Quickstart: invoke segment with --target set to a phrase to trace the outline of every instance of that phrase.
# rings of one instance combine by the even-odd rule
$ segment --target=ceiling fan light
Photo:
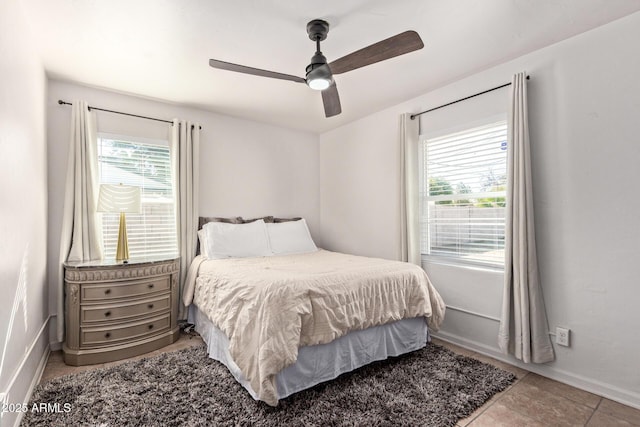
[[[331,84],[332,83],[332,79],[331,78],[321,77],[317,77],[307,81],[308,86],[312,89],[317,90],[324,90],[328,88]]]
[[[308,71],[306,77],[306,82],[309,87],[315,90],[319,90],[319,91],[327,89],[333,82],[332,74],[329,68],[326,63],[324,64],[312,64],[306,68],[310,71]]]

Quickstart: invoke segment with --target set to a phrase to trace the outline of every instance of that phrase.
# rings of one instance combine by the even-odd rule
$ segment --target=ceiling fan
[[[333,76],[339,74],[421,49],[424,45],[419,35],[414,31],[407,31],[378,42],[328,63],[320,48],[320,42],[326,39],[329,29],[329,24],[323,20],[317,19],[310,21],[307,25],[307,32],[310,39],[316,43],[316,51],[306,69],[306,78],[235,64],[214,59],[209,59],[209,65],[214,68],[291,81],[301,83],[305,83],[312,89],[321,91],[326,118],[341,114],[341,107],[337,87]]]

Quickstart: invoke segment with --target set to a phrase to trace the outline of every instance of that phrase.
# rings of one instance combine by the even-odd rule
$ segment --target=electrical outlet
[[[556,327],[556,342],[558,345],[565,346],[570,346],[570,329],[566,328],[558,327]]]

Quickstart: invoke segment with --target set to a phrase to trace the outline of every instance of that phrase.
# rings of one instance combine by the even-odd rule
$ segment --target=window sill
[[[421,260],[421,264],[432,264],[441,265],[449,267],[461,268],[471,270],[499,273],[504,273],[504,266],[501,266],[469,261],[462,261],[450,258],[429,256],[422,255]]]

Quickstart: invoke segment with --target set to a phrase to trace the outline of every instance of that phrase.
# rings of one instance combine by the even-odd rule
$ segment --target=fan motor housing
[[[306,68],[306,73],[308,73],[314,69],[320,66],[327,64],[327,62],[326,58],[322,53],[318,52],[311,58],[311,62]]]

